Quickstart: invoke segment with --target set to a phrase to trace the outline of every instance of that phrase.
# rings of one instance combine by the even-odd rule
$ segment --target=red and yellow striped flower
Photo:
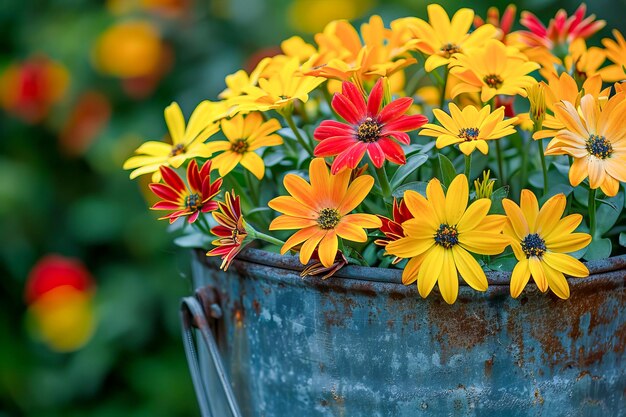
[[[227,270],[230,264],[236,256],[243,248],[244,242],[248,235],[246,228],[246,224],[243,218],[241,211],[240,197],[235,195],[234,192],[225,192],[224,202],[218,202],[218,209],[212,212],[213,218],[219,224],[211,229],[211,233],[219,238],[211,242],[216,247],[205,254],[208,256],[221,256],[222,262],[220,269]]]
[[[211,161],[206,161],[199,170],[195,160],[191,160],[187,168],[187,186],[175,171],[168,167],[162,166],[160,171],[165,183],[153,183],[149,185],[152,192],[162,199],[151,207],[152,209],[161,210],[169,210],[173,212],[159,219],[168,219],[172,223],[181,217],[188,216],[188,223],[194,223],[200,214],[212,211],[218,208],[218,203],[212,199],[219,193],[222,182],[222,177],[212,181],[210,177]]]

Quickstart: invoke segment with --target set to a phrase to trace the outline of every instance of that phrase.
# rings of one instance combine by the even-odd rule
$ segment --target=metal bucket
[[[202,308],[184,308],[184,317],[199,324],[198,314],[212,315],[212,332],[203,331],[204,340],[216,338],[220,355],[200,345],[200,361],[194,382],[207,416],[283,417],[344,416],[348,417],[469,416],[626,416],[626,315],[625,308],[626,255],[588,264],[591,274],[587,279],[570,278],[571,298],[565,301],[539,291],[531,284],[518,300],[509,297],[509,273],[488,273],[489,290],[481,294],[462,284],[457,302],[450,307],[436,293],[422,300],[414,286],[402,286],[400,271],[349,266],[328,280],[299,277],[300,264],[295,259],[250,249],[240,254],[227,273],[217,270],[218,263],[198,251],[192,272]]]

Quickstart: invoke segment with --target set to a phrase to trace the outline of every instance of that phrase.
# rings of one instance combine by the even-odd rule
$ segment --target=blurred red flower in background
[[[28,306],[28,318],[30,326],[37,338],[41,339],[50,349],[61,352],[67,352],[77,350],[89,341],[95,329],[96,323],[93,305],[93,296],[95,289],[95,283],[90,273],[80,260],[54,255],[48,255],[39,260],[31,270],[28,277],[25,289],[25,299]]]
[[[69,82],[69,75],[67,69],[62,65],[42,55],[36,55],[23,62],[11,64],[0,76],[0,106],[8,112],[15,115],[28,123],[36,124],[47,116],[52,105],[59,102],[65,95]]]

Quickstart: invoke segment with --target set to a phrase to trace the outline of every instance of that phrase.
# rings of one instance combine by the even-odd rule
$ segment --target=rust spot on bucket
[[[256,299],[252,301],[252,306],[257,315],[259,315],[260,314],[261,306],[258,300],[256,300]]]
[[[493,364],[494,360],[495,359],[491,358],[487,360],[486,359],[484,366],[484,371],[485,375],[487,378],[491,378],[493,369]]]

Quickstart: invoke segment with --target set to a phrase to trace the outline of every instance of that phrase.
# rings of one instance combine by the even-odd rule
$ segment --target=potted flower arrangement
[[[581,5],[570,17],[562,10],[546,26],[531,12],[521,12],[522,30],[512,31],[517,10],[510,5],[502,15],[492,8],[484,21],[468,8],[459,9],[451,18],[440,5],[430,4],[427,20],[410,17],[394,20],[388,28],[377,15],[357,29],[346,21],[333,21],[309,43],[296,36],[281,43],[282,54],[262,59],[250,74],[242,70],[227,76],[219,101],[200,102],[187,121],[176,102],[164,109],[170,141],[146,141],[124,165],[132,178],[152,174],[151,190],[160,200],[152,207],[178,228],[180,245],[204,249],[195,260],[195,280],[206,306],[191,313],[214,315],[221,357],[209,346],[219,377],[204,369],[194,382],[206,385],[221,381],[229,399],[225,405],[197,389],[204,412],[256,415],[404,415],[410,410],[476,410],[498,410],[505,415],[526,415],[531,408],[554,406],[565,413],[585,407],[623,410],[624,306],[626,141],[626,92],[620,81],[625,78],[626,42],[618,31],[601,42],[604,47],[587,46],[586,40],[605,26]]]

